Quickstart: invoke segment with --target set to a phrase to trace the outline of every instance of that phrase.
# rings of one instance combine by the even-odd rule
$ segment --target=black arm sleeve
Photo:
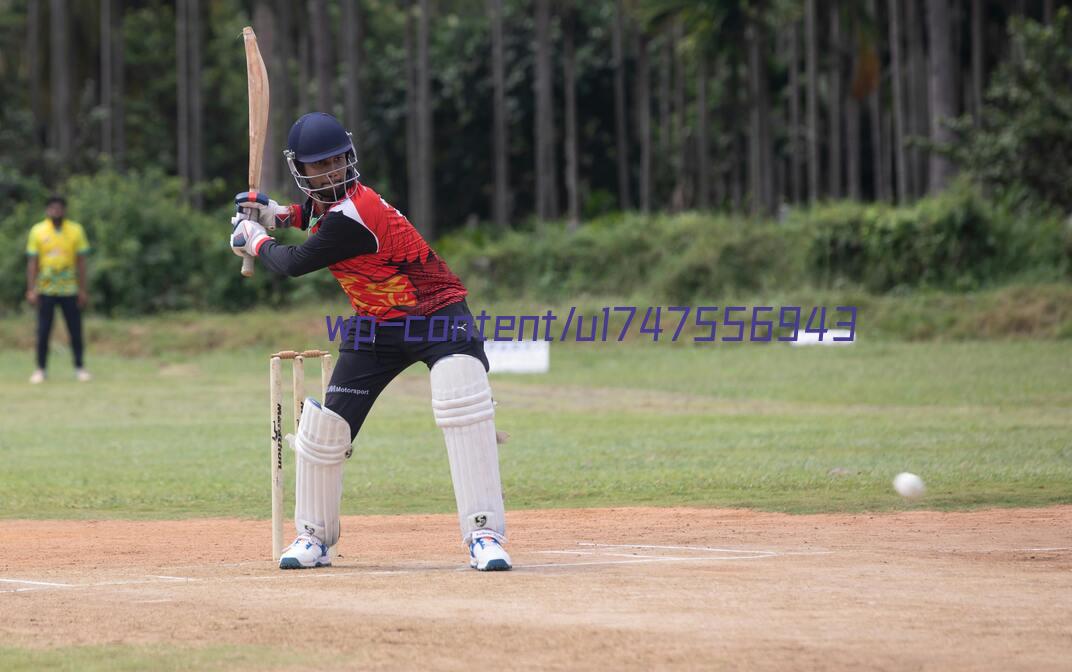
[[[319,229],[301,245],[297,246],[277,244],[273,239],[263,243],[258,252],[258,256],[269,270],[278,274],[296,277],[324,268],[343,260],[362,254],[375,253],[378,249],[378,242],[372,232],[362,224],[338,212],[330,212],[321,219]]]

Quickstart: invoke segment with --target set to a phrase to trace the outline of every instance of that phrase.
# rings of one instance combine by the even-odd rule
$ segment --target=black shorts
[[[377,323],[374,328],[370,319],[357,320],[349,339],[340,346],[339,355],[324,401],[325,405],[348,421],[351,431],[351,440],[355,439],[376,398],[394,378],[411,365],[419,361],[431,368],[441,358],[457,354],[470,355],[482,362],[486,371],[489,367],[481,338],[472,327],[472,315],[465,300],[445,307],[423,319],[401,320]]]

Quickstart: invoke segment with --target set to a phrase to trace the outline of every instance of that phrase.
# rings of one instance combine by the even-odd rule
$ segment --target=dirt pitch
[[[269,523],[228,519],[151,522],[0,521],[0,644],[32,648],[88,644],[259,645],[315,653],[319,662],[297,655],[292,669],[472,669],[474,655],[483,669],[1069,669],[1072,665],[1072,505],[1045,509],[794,516],[733,510],[631,508],[510,512],[514,572],[482,574],[466,569],[456,536],[456,518],[444,515],[347,517],[339,559],[331,569],[281,572],[268,559]]]

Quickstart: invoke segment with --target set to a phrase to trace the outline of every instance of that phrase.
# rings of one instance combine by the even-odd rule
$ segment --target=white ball
[[[925,487],[924,483],[920,477],[912,473],[904,472],[897,475],[893,481],[893,486],[897,493],[906,498],[915,498],[921,496],[925,491]]]

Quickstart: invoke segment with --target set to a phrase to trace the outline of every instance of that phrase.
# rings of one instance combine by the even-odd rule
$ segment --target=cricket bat
[[[248,185],[250,191],[257,191],[260,187],[262,167],[269,117],[269,83],[265,65],[258,48],[256,36],[252,28],[248,26],[243,28],[243,35],[247,68],[249,127],[249,142]],[[252,277],[254,273],[254,257],[246,255],[242,261],[242,276]]]

